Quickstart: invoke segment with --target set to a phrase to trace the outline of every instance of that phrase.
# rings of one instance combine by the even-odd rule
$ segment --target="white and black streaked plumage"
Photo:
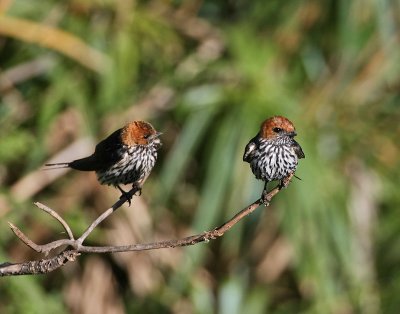
[[[150,173],[155,164],[157,157],[157,150],[160,144],[159,138],[155,140],[147,145],[137,145],[130,147],[127,145],[121,149],[117,149],[118,159],[108,167],[96,171],[98,179],[101,184],[112,185],[116,186],[120,184],[128,184],[137,182],[139,183],[145,180]]]
[[[274,180],[283,180],[296,171],[298,163],[298,159],[305,158],[305,156],[300,145],[293,139],[297,135],[293,124],[287,118],[280,116],[275,116],[264,121],[261,126],[260,131],[247,145],[243,156],[243,160],[249,163],[253,173],[257,179],[263,180],[265,184],[263,195],[266,196],[267,183]]]
[[[101,184],[116,186],[124,195],[126,193],[118,186],[121,184],[132,184],[140,189],[150,173],[155,164],[157,157],[157,151],[161,145],[159,137],[160,133],[155,130],[151,124],[143,121],[132,121],[122,128],[117,130],[105,139],[96,145],[94,153],[87,157],[66,163],[46,164],[48,166],[55,168],[71,168],[83,171],[95,171]]]

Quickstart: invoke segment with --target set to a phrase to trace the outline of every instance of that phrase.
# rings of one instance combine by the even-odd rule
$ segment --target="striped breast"
[[[102,184],[110,185],[129,184],[137,182],[141,183],[150,173],[155,164],[157,157],[157,146],[152,144],[147,145],[125,146],[121,148],[122,152],[120,153],[121,159],[110,167],[96,172],[99,182]]]
[[[278,140],[268,140],[259,138],[257,148],[254,152],[253,158],[250,162],[251,169],[257,179],[265,181],[281,180],[297,170],[298,158],[294,150],[291,141],[294,141],[289,138]]]

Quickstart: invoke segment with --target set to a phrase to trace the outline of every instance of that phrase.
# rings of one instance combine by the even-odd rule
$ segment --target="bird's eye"
[[[144,140],[145,139],[148,139],[150,136],[150,134],[147,134],[143,135]]]
[[[276,127],[272,129],[275,133],[281,133],[282,132],[282,128],[280,128]]]

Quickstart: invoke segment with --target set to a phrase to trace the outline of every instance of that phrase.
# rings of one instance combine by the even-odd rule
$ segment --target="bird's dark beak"
[[[156,133],[150,136],[149,136],[148,140],[153,140],[157,138],[161,135],[162,135],[162,132],[156,132]]]
[[[295,131],[291,131],[293,132],[289,132],[286,134],[290,137],[294,137],[297,136],[297,132]]]

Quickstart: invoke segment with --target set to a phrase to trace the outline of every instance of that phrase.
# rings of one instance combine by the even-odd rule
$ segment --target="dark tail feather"
[[[73,162],[63,163],[57,163],[45,164],[46,167],[51,167],[46,169],[44,170],[50,170],[64,168],[71,168],[76,170],[85,171],[95,171],[99,169],[99,168],[93,155],[88,157],[72,161]]]
[[[45,164],[45,167],[50,167],[48,168],[43,169],[45,170],[51,170],[55,169],[68,168],[70,167],[70,163],[52,163],[48,164]]]
[[[75,160],[68,164],[68,166],[74,169],[82,171],[97,171],[99,168],[96,158],[92,155],[81,159]]]

